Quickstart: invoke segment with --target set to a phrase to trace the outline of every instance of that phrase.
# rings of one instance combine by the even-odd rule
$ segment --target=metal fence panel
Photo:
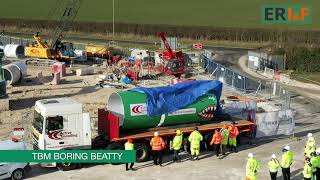
[[[209,75],[216,79],[221,81],[225,84],[233,88],[246,95],[251,96],[251,95],[256,96],[263,97],[267,99],[279,99],[281,102],[283,110],[290,107],[290,92],[285,89],[279,82],[269,81],[256,80],[245,75],[235,71],[222,65],[218,63],[214,62],[214,60],[208,58],[203,54],[200,59],[201,59],[200,64],[206,71]]]

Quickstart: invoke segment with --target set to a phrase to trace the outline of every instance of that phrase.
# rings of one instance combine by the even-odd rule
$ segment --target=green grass
[[[291,77],[291,78],[301,81],[308,83],[312,83],[320,85],[320,72],[309,73],[301,72],[295,72],[290,75]]]
[[[265,27],[304,28],[320,29],[320,15],[318,10],[320,7],[320,1],[314,0],[252,0],[115,0],[115,22],[131,23],[154,24],[204,26],[237,27]],[[313,25],[268,25],[264,26],[261,22],[261,7],[266,4],[273,4],[271,3],[292,4],[305,4],[313,6]],[[2,0],[0,6],[0,18],[43,19],[48,19],[48,13],[51,7],[54,7],[59,0]],[[99,22],[112,22],[112,0],[83,0],[82,6],[79,12],[77,21]]]

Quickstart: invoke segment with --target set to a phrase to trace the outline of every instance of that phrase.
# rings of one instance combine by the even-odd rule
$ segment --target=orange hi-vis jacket
[[[237,127],[235,126],[230,126],[229,129],[230,134],[229,135],[230,138],[235,138],[239,135],[239,131]]]
[[[152,138],[150,144],[150,145],[152,148],[152,150],[159,151],[163,150],[165,148],[165,144],[164,140],[160,137],[158,136],[156,136]]]
[[[218,132],[214,133],[214,134],[210,143],[210,145],[215,144],[221,144],[222,142],[222,137],[223,139],[221,132]]]

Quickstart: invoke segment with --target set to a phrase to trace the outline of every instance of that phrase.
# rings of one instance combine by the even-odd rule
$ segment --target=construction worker
[[[312,166],[310,160],[311,162],[310,158],[307,157],[305,160],[305,166],[304,164],[303,174],[304,180],[311,180],[312,178]]]
[[[176,130],[176,136],[174,137],[172,147],[174,151],[173,162],[180,162],[179,152],[182,146],[183,138],[183,136],[180,130]]]
[[[134,146],[133,141],[131,138],[128,138],[127,142],[125,144],[125,150],[134,150]],[[130,163],[130,170],[136,170],[133,168],[134,163],[132,163],[134,162]],[[129,169],[129,163],[126,163],[126,171],[128,171]]]
[[[213,135],[212,139],[210,143],[211,147],[213,145],[214,147],[215,152],[216,150],[216,156],[219,156],[219,150],[221,146],[222,140],[222,135],[220,131],[218,130],[220,129],[216,129],[214,134]]]
[[[271,180],[275,180],[277,179],[277,175],[278,171],[280,168],[280,163],[275,154],[272,154],[271,158],[268,163],[269,169]]]
[[[154,164],[154,165],[158,165],[162,166],[162,152],[165,148],[165,143],[163,139],[159,136],[158,132],[155,132],[153,137],[150,142],[150,146],[152,147],[152,153]]]
[[[320,180],[320,148],[317,148],[316,151],[316,166],[315,164],[316,169],[315,176],[317,180]]]
[[[229,134],[228,125],[224,125],[222,129],[221,130],[222,137],[221,150],[222,155],[225,155],[225,153],[228,143]]]
[[[195,127],[193,132],[190,135],[188,139],[188,141],[189,141],[191,145],[190,144],[191,156],[191,160],[199,160],[200,148],[200,143],[203,139],[203,137],[199,131],[198,132],[198,127]]]
[[[318,164],[318,160],[316,152],[312,152],[310,155],[310,161],[312,169],[312,178],[313,180],[316,176],[316,168]]]
[[[260,167],[260,165],[258,161],[254,158],[252,153],[249,153],[248,156],[248,158],[246,166],[246,180],[256,180],[257,172]]]
[[[314,137],[313,138],[312,133],[308,133],[307,138],[308,138],[305,148],[305,152],[304,150],[305,157],[307,157],[311,158],[311,154],[313,151],[314,153],[316,149],[316,145]]]
[[[290,145],[289,147],[288,145],[284,147],[282,151],[283,152],[281,162],[280,164],[282,169],[282,172],[284,180],[290,180],[290,167],[292,164],[293,160],[293,156],[294,156],[292,152],[290,150]]]
[[[236,148],[237,144],[237,139],[236,141],[238,134],[239,136],[239,131],[237,127],[235,126],[235,122],[232,122],[231,126],[229,128],[229,140],[230,150],[233,152],[237,152]]]

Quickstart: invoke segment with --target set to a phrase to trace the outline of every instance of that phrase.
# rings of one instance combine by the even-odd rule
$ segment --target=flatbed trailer
[[[247,120],[236,120],[230,119],[230,121],[217,122],[215,121],[204,124],[197,125],[191,124],[190,125],[186,124],[185,127],[176,127],[178,126],[171,127],[167,127],[159,128],[155,130],[147,130],[140,132],[135,133],[135,132],[123,134],[120,133],[119,124],[119,118],[111,112],[107,111],[103,109],[99,109],[98,114],[98,131],[100,135],[97,137],[101,143],[101,140],[108,143],[104,149],[113,150],[117,150],[124,149],[124,143],[130,138],[132,139],[135,145],[135,149],[137,152],[137,161],[141,162],[149,160],[151,152],[150,141],[154,134],[154,132],[158,132],[161,137],[163,138],[167,145],[166,150],[170,151],[170,143],[173,139],[176,134],[174,131],[178,129],[182,131],[184,140],[183,141],[183,149],[189,152],[189,146],[188,137],[195,127],[198,127],[200,133],[203,135],[204,139],[201,147],[207,150],[211,150],[210,143],[213,134],[215,129],[221,129],[224,125],[229,124],[229,126],[231,122],[236,122],[235,126],[239,128],[240,136],[245,134],[250,137],[253,137],[255,127],[255,123],[251,121]],[[93,142],[93,146],[100,143],[95,143]]]

